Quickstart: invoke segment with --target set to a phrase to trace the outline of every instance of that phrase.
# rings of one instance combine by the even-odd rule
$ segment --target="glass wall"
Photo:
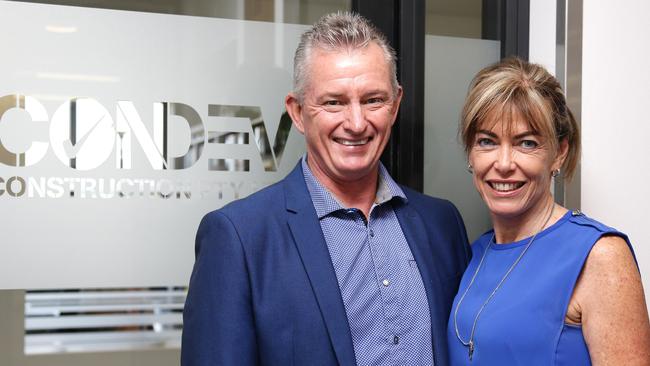
[[[470,80],[481,68],[499,60],[500,56],[500,41],[482,39],[482,23],[488,21],[480,0],[427,0],[426,34],[425,39],[425,94],[424,193],[448,199],[458,207],[465,221],[470,242],[490,227],[488,212],[473,185],[471,176],[467,171],[467,162],[463,149],[457,136],[460,113]]]
[[[350,0],[171,0],[149,1],[103,0],[47,1],[0,1],[0,32],[13,35],[5,39],[6,52],[0,61],[0,184],[0,206],[5,214],[0,225],[0,305],[0,364],[9,366],[76,365],[177,365],[182,303],[193,260],[193,239],[201,215],[284,177],[304,151],[303,138],[293,129],[283,109],[283,98],[291,87],[292,55],[301,32],[326,12],[350,9]],[[480,39],[486,16],[481,1],[431,1],[427,1],[426,30],[424,192],[452,200],[461,210],[472,239],[489,226],[488,216],[465,171],[466,160],[456,138],[458,116],[469,80],[476,71],[499,58],[499,42]]]
[[[116,0],[37,0],[29,1],[19,0],[23,2],[28,2],[46,4],[65,5],[109,9],[196,16],[211,17],[229,19],[257,21],[299,24],[312,24],[324,14],[340,10],[349,10],[351,6],[351,0],[168,0],[146,1]]]
[[[0,31],[8,35],[0,65],[0,201],[4,219],[0,223],[0,331],[0,364],[4,366],[79,365],[177,365],[182,304],[193,261],[194,234],[202,215],[284,177],[304,152],[303,140],[284,113],[283,98],[291,88],[293,53],[303,29],[326,12],[350,9],[349,1],[120,1],[0,1]]]
[[[431,35],[482,39],[482,20],[483,16],[482,7],[483,0],[458,0],[454,1],[446,0],[426,0],[426,9],[425,28],[426,34]]]

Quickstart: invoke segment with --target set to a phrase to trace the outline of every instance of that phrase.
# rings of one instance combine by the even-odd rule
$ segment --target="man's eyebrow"
[[[390,93],[389,91],[382,89],[373,89],[364,93],[364,95],[389,95]]]
[[[345,95],[343,93],[331,92],[326,92],[319,96],[318,99],[320,100],[332,98],[339,99],[337,98],[341,98]]]

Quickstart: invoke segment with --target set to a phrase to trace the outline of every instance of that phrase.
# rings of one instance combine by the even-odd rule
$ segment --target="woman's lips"
[[[517,190],[518,189],[524,185],[524,182],[488,182],[491,187],[495,190],[499,192],[505,193]]]

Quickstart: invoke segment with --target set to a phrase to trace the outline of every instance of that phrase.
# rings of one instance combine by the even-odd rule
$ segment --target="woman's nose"
[[[498,151],[497,161],[495,163],[495,168],[499,171],[504,173],[511,171],[515,169],[514,159],[513,155],[514,151],[511,146],[504,146],[502,145]]]

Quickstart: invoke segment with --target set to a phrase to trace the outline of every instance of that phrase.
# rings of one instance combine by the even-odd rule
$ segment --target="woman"
[[[448,337],[451,365],[588,365],[592,363],[607,365],[650,365],[650,326],[640,277],[627,236],[576,211],[570,211],[555,203],[550,189],[552,178],[561,172],[570,179],[579,158],[580,145],[578,125],[568,107],[559,82],[541,67],[512,57],[480,71],[473,81],[462,112],[460,134],[466,150],[474,184],[490,211],[493,227],[472,245],[473,257],[464,275],[450,315]]]

